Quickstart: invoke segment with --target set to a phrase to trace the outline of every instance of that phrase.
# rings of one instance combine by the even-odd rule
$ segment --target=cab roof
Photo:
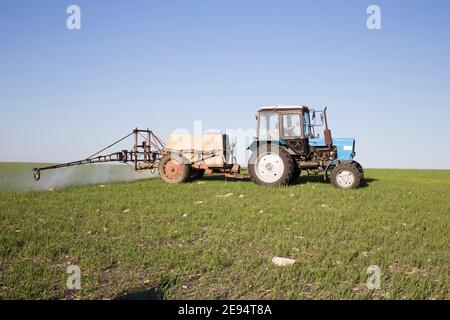
[[[270,111],[300,111],[298,110],[304,111],[308,111],[309,109],[309,107],[301,105],[274,105],[270,106],[262,106],[260,110],[257,112]]]

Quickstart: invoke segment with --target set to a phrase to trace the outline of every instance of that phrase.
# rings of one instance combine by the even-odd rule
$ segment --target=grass
[[[127,298],[176,299],[449,299],[449,267],[450,171],[418,170],[366,170],[367,185],[357,190],[337,190],[317,177],[302,176],[299,183],[293,186],[278,188],[261,187],[246,181],[227,181],[217,176],[205,177],[200,184],[166,185],[157,178],[135,182],[77,186],[39,191],[19,191],[11,187],[8,179],[25,171],[31,180],[28,164],[0,164],[0,299],[104,299]],[[66,288],[68,265],[79,265],[82,273],[81,290],[71,291]],[[367,290],[367,267],[378,264],[382,272],[380,290]],[[292,267],[277,267],[270,260],[275,256],[294,258],[297,262]]]

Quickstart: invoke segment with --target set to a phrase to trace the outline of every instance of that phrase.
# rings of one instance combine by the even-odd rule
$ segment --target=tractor
[[[202,178],[204,174],[217,174],[234,179],[250,179],[258,184],[278,186],[295,182],[299,177],[302,170],[309,172],[323,172],[325,180],[330,173],[332,183],[335,187],[345,189],[356,188],[360,185],[364,174],[361,165],[353,159],[355,155],[355,139],[333,139],[328,128],[326,108],[322,111],[310,109],[305,106],[273,106],[261,108],[257,114],[257,137],[248,149],[252,151],[248,166],[249,176],[241,174],[241,168],[234,155],[227,135],[218,133],[197,135],[185,134],[170,134],[166,144],[149,129],[143,130],[136,128],[132,132],[89,157],[81,160],[33,169],[34,180],[40,180],[41,171],[74,166],[114,162],[132,165],[135,171],[148,170],[158,170],[160,176],[164,182],[172,184],[186,182]],[[102,154],[107,150],[128,138],[133,136],[134,144],[130,150],[123,150],[108,154]],[[315,128],[325,125],[323,140],[315,133]]]
[[[277,186],[293,183],[299,178],[302,170],[315,173],[322,172],[326,181],[329,175],[333,186],[343,189],[350,189],[359,187],[363,180],[364,174],[362,166],[353,159],[355,155],[355,139],[349,138],[332,138],[327,119],[327,107],[323,110],[316,110],[303,106],[267,106],[261,108],[256,115],[257,123],[257,136],[248,149],[252,151],[248,166],[250,177],[256,184]],[[320,135],[315,133],[315,128],[324,126],[324,137],[320,139]]]

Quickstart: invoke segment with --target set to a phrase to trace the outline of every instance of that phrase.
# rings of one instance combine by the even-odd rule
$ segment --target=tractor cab
[[[311,137],[311,130],[310,111],[308,107],[302,106],[275,106],[271,107],[262,107],[257,114],[257,141],[277,141],[283,145],[287,145],[296,155],[304,155],[309,152],[308,141]]]
[[[250,158],[248,167],[252,180],[259,184],[274,185],[287,184],[295,181],[300,176],[301,170],[323,172],[325,180],[330,170],[332,183],[336,186],[342,188],[353,188],[358,186],[361,180],[363,172],[361,166],[353,160],[355,143],[354,139],[333,139],[328,125],[326,109],[322,110],[315,110],[308,107],[299,105],[289,106],[263,106],[256,115],[257,125],[257,135],[255,140],[248,149],[253,152]],[[343,184],[338,183],[334,177],[337,173],[336,167],[341,168],[345,165],[352,167],[345,171],[346,176],[351,178],[338,180]],[[320,127],[324,127],[323,138],[315,130]]]

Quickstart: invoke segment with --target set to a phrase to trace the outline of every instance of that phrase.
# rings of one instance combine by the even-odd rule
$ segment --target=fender
[[[324,171],[324,179],[326,182],[328,175],[328,171],[330,167],[331,166],[338,165],[341,161],[337,159],[336,159],[332,161],[326,166],[326,167]]]
[[[266,144],[276,144],[284,146],[287,143],[283,140],[282,139],[278,140],[254,140],[247,149],[253,152],[259,147]]]

